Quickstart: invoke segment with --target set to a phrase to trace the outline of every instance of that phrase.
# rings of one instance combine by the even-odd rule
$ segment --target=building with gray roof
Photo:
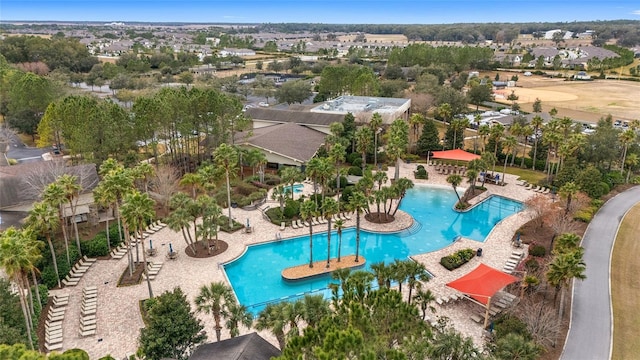
[[[411,99],[361,96],[357,96],[343,95],[327,101],[311,109],[311,113],[321,113],[346,115],[347,113],[351,113],[356,117],[357,121],[364,122],[368,122],[375,112],[381,115],[384,124],[390,124],[395,120],[399,118],[407,120],[409,117],[409,113],[411,105]]]

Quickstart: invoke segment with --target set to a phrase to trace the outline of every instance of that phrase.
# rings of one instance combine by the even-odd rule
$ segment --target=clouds
[[[640,10],[635,10],[631,12],[631,14],[636,15],[640,15]]]

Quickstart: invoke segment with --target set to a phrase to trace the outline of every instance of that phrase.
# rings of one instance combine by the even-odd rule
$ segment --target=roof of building
[[[325,134],[319,131],[294,123],[283,123],[265,127],[253,129],[250,137],[244,138],[247,134],[243,132],[236,134],[235,143],[249,145],[273,152],[300,162],[308,162],[316,153],[318,149],[325,141]]]
[[[350,112],[354,114],[362,112],[370,112],[391,113],[396,111],[404,106],[408,106],[411,99],[362,96],[352,96],[344,95],[327,101],[322,104],[320,104],[311,110],[313,112],[326,112],[341,113],[345,114]]]
[[[198,347],[190,357],[191,360],[268,360],[273,357],[281,356],[281,351],[254,332],[249,334],[232,338],[218,342],[204,344]]]
[[[334,122],[338,122],[342,123],[344,120],[344,115],[340,114],[322,113],[300,111],[284,110],[279,110],[264,108],[248,108],[246,114],[255,120],[260,120],[287,123],[295,123],[300,124],[328,126]]]

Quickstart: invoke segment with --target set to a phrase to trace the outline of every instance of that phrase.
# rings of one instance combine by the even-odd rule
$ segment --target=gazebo
[[[475,269],[463,276],[445,285],[459,291],[469,296],[471,300],[485,306],[485,316],[484,327],[486,328],[488,321],[489,312],[492,297],[499,291],[506,286],[519,280],[518,278],[488,266],[481,263]]]
[[[431,157],[433,159],[444,159],[449,160],[466,161],[470,161],[476,159],[480,159],[481,157],[479,155],[471,153],[461,149],[453,149],[455,150],[438,151],[434,151]]]

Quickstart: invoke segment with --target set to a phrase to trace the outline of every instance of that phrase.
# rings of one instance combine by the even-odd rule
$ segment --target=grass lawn
[[[640,243],[636,238],[640,228],[640,224],[637,220],[640,216],[640,205],[635,205],[625,217],[618,232],[611,260],[611,285],[614,327],[613,332],[613,346],[612,359],[629,359],[634,358],[640,354],[640,343],[637,339],[640,329],[640,289],[637,276],[640,272],[640,264],[635,257],[640,251]]]

